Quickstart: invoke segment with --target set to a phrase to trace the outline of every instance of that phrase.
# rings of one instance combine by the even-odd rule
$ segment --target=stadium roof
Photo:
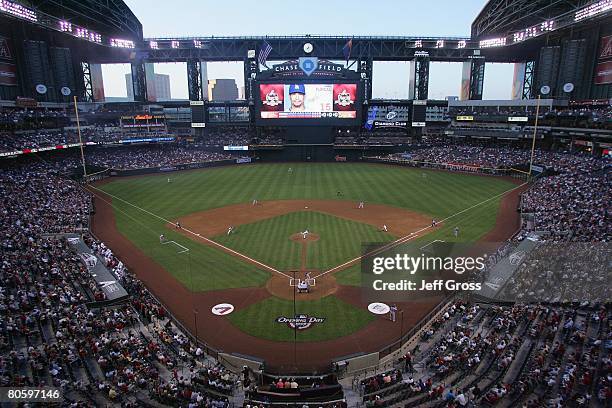
[[[93,29],[108,35],[122,35],[134,40],[141,40],[143,35],[142,32],[142,25],[124,1],[120,0],[29,0],[25,5],[28,3],[32,7],[42,12],[75,24]]]
[[[471,35],[473,39],[480,38],[486,36],[504,35],[514,31],[521,30],[566,13],[574,11],[589,4],[598,2],[591,0],[489,0],[485,5],[472,24],[471,31]]]

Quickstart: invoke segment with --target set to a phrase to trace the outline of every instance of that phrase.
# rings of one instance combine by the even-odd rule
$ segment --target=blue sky
[[[182,36],[298,35],[311,34],[351,36],[356,35],[421,36],[425,37],[448,36],[469,36],[471,22],[485,4],[486,0],[388,0],[362,1],[313,0],[304,2],[273,0],[250,1],[238,0],[231,1],[187,0],[159,1],[143,0],[124,0],[142,23],[145,37]],[[377,62],[374,66],[373,97],[402,98],[408,96],[408,66],[404,63]],[[459,94],[461,67],[460,63],[432,63],[430,70],[430,99],[442,99],[446,96]],[[506,99],[510,97],[513,67],[509,64],[487,64],[485,71],[485,84],[484,95],[486,99]],[[172,64],[156,64],[155,72],[171,74],[171,89],[173,98],[187,98],[186,68],[184,63]],[[104,66],[103,71],[107,96],[125,96],[125,80],[123,74],[129,71],[129,65],[117,66]],[[209,78],[235,78],[240,85],[243,81],[242,63],[209,63]]]

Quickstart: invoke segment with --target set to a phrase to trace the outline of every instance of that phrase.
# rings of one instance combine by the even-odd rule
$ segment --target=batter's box
[[[316,278],[311,278],[303,280],[298,278],[290,278],[290,285],[291,287],[295,287],[299,285],[301,283],[305,283],[309,286],[312,287],[316,286]]]

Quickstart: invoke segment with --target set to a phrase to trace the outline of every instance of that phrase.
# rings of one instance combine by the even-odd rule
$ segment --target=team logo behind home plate
[[[323,317],[310,316],[305,314],[299,314],[292,318],[290,317],[281,316],[276,319],[276,322],[285,324],[293,330],[305,330],[310,328],[314,325],[318,323],[323,323],[327,319]]]

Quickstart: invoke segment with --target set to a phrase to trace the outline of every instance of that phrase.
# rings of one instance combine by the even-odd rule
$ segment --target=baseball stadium
[[[153,10],[139,0],[0,0],[0,180],[2,224],[0,275],[0,406],[285,408],[408,407],[608,407],[612,400],[612,282],[612,0],[473,0],[468,14],[452,1],[440,0],[423,7],[430,20],[467,18],[463,36],[420,34],[402,23],[400,31],[377,20],[365,32],[324,35],[257,32],[241,36],[248,24],[228,5],[182,1]],[[168,27],[184,27],[201,12],[211,17],[200,35],[165,34]],[[156,17],[164,15],[179,22],[162,28]],[[282,20],[294,10],[266,11]],[[458,96],[440,96],[449,83]],[[367,9],[350,16],[367,19]],[[253,9],[251,19],[264,15]]]

